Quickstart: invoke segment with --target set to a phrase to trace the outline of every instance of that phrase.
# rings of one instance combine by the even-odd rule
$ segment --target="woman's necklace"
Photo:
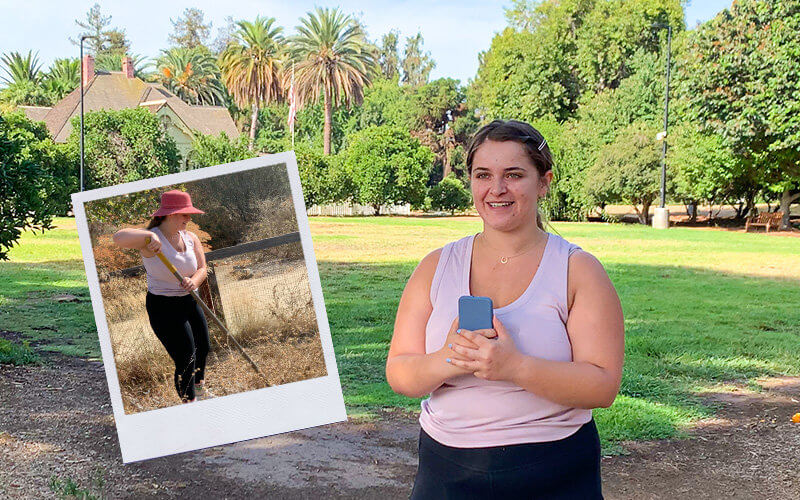
[[[510,260],[514,258],[525,254],[536,248],[538,245],[538,241],[530,247],[520,252],[510,256],[501,256],[499,259],[500,263],[507,264]],[[485,235],[482,231],[480,234],[485,242],[487,246],[496,252],[499,253],[496,248],[489,244],[485,239]]]

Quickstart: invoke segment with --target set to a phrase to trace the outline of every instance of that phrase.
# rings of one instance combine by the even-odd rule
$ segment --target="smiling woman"
[[[494,121],[477,132],[466,155],[474,203],[483,223],[483,232],[448,244],[425,257],[411,276],[400,301],[386,367],[387,380],[396,392],[414,397],[430,394],[423,402],[420,416],[419,467],[411,498],[473,498],[498,497],[601,498],[599,441],[591,410],[612,405],[620,386],[624,349],[622,313],[618,297],[601,264],[594,257],[558,236],[544,232],[538,210],[539,199],[546,195],[552,178],[552,159],[544,137],[530,125],[515,121]],[[457,328],[458,298],[464,295],[487,296],[495,306],[492,329],[471,331]]]

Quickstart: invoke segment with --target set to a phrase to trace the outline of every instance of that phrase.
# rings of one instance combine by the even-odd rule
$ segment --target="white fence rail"
[[[337,203],[339,204],[315,205],[306,210],[309,216],[370,216],[375,214],[374,207],[348,203]],[[409,204],[404,205],[382,206],[380,212],[383,215],[411,215],[411,208]]]

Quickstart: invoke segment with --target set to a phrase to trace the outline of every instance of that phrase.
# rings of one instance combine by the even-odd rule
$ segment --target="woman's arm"
[[[525,355],[519,352],[499,321],[495,324],[498,335],[498,340],[483,339],[476,332],[464,332],[464,337],[479,347],[471,350],[459,342],[455,350],[471,361],[452,360],[453,364],[473,371],[477,377],[495,380],[509,380],[528,391],[565,406],[580,408],[608,407],[612,404],[618,392],[621,381],[624,352],[624,326],[620,302],[612,284],[601,264],[587,252],[577,252],[569,259],[569,296],[573,298],[566,326],[572,346],[573,362],[552,361]]]
[[[123,248],[139,249],[140,250],[144,248],[148,245],[147,238],[151,238],[151,240],[158,240],[158,237],[151,231],[145,229],[131,228],[126,228],[118,231],[112,236],[113,242],[117,245]]]
[[[194,251],[197,263],[197,271],[190,277],[184,276],[181,286],[184,290],[189,291],[196,289],[200,286],[207,277],[207,265],[203,249],[198,237],[193,233],[187,230],[187,232],[194,242]]]
[[[417,267],[406,285],[399,304],[393,334],[386,365],[386,373],[387,381],[395,392],[411,397],[422,397],[436,389],[447,379],[457,375],[471,373],[446,362],[447,358],[456,357],[455,353],[447,346],[455,341],[456,320],[452,325],[443,349],[426,355],[425,342],[426,326],[432,311],[432,305],[430,299],[430,289],[441,251],[436,250],[425,257]]]

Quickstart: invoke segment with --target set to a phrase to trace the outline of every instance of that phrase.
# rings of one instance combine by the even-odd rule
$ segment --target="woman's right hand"
[[[149,232],[149,242],[145,246],[146,249],[154,253],[158,253],[162,245],[158,236],[153,232]]]
[[[437,352],[437,356],[442,362],[447,364],[454,371],[454,375],[466,374],[471,372],[467,370],[450,363],[451,358],[468,361],[468,360],[453,350],[452,347],[456,345],[457,339],[462,345],[466,342],[473,344],[473,348],[477,348],[477,345],[462,337],[461,338],[457,332],[458,328],[458,317],[456,317],[452,323],[449,331],[446,337],[443,347]]]

